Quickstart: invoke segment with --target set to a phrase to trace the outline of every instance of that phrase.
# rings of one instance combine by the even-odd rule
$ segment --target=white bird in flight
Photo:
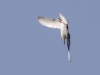
[[[69,62],[71,62],[70,49],[70,36],[69,32],[68,23],[69,23],[67,19],[66,21],[66,19],[60,12],[59,16],[60,14],[60,18],[55,19],[51,19],[46,17],[40,16],[38,18],[39,23],[50,28],[57,28],[61,30],[61,36],[64,41],[64,46],[65,44],[65,40],[67,40],[68,52],[68,58]]]

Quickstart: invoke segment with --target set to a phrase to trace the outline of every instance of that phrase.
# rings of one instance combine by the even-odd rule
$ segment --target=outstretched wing
[[[62,19],[64,23],[67,24],[68,24],[68,20],[66,20],[66,19],[60,12],[59,16],[60,14],[61,21]]]
[[[40,16],[39,15],[38,20],[40,23],[41,24],[48,27],[52,28],[56,28],[61,29],[62,22],[61,24],[59,21],[59,19],[51,19],[46,17],[42,17]]]

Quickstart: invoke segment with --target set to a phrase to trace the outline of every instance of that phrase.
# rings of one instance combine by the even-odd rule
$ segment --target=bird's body
[[[64,41],[64,45],[65,43],[66,38],[67,39],[68,53],[68,58],[71,63],[70,50],[70,35],[68,29],[68,20],[66,20],[64,16],[61,14],[60,13],[60,18],[55,19],[51,19],[46,17],[42,17],[40,16],[39,15],[38,20],[42,25],[52,28],[56,28],[60,29],[61,33],[61,36]]]

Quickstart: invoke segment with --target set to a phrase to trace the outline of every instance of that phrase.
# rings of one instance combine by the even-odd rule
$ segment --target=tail
[[[71,64],[71,59],[70,52],[68,49],[68,59]]]

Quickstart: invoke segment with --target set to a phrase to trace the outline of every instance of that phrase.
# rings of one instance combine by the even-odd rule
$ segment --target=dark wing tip
[[[67,41],[68,51],[70,48],[70,34],[68,32],[67,37]]]
[[[45,19],[45,17],[39,16],[38,19]]]
[[[42,17],[40,16],[37,18],[40,19]]]

